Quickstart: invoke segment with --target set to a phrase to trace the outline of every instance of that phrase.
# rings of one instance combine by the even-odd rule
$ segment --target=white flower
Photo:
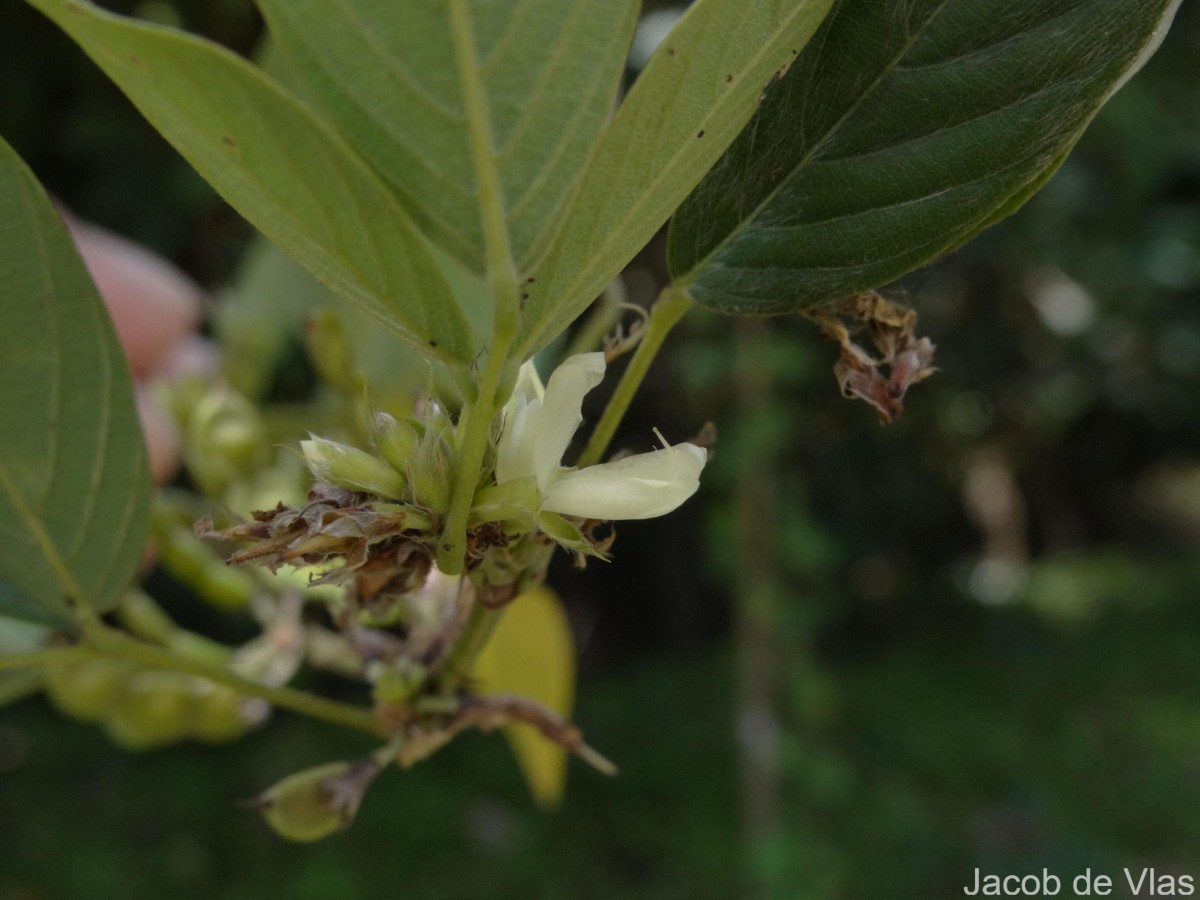
[[[498,485],[524,477],[535,480],[544,510],[572,516],[603,520],[652,518],[675,510],[697,490],[707,451],[688,442],[581,469],[562,468],[561,459],[582,420],[581,408],[583,396],[601,382],[606,367],[602,352],[571,356],[555,370],[544,389],[531,362],[522,367],[514,393],[505,408],[504,428],[499,443],[495,472]]]

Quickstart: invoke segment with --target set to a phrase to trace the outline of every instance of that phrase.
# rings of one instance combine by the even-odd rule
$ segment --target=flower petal
[[[574,355],[559,365],[549,379],[534,432],[530,436],[534,445],[533,450],[538,486],[544,492],[554,478],[563,456],[575,432],[582,421],[581,406],[584,395],[601,382],[606,366],[603,352]]]
[[[540,399],[544,396],[545,390],[532,359],[529,359],[520,367],[510,404],[519,397],[524,396],[527,400]]]
[[[535,475],[536,425],[542,405],[542,399],[528,399],[524,394],[515,394],[506,406],[504,427],[498,444],[495,471],[496,483],[502,484],[511,480]]]
[[[543,508],[563,514],[605,520],[641,519],[659,516],[674,510],[695,493],[699,484],[699,476],[707,458],[706,450],[689,443],[681,443],[671,447],[573,471],[564,471],[543,490]]]

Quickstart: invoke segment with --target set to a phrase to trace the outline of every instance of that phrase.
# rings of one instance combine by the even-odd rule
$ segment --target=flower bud
[[[407,420],[401,421],[384,412],[377,412],[373,421],[373,435],[375,447],[383,458],[402,475],[408,471],[421,436],[415,423]]]
[[[65,714],[86,721],[96,721],[105,718],[119,697],[126,679],[135,671],[135,666],[125,661],[102,658],[66,662],[47,667],[45,674],[45,686],[48,695],[56,707]]]
[[[405,477],[385,462],[364,451],[313,435],[306,441],[301,441],[300,445],[309,469],[316,479],[335,486],[388,498],[401,499],[405,492]]]
[[[212,496],[219,496],[240,476],[264,464],[271,453],[265,427],[256,408],[242,395],[227,389],[217,389],[209,392],[196,403],[186,424],[184,456],[189,472],[203,491]]]
[[[282,837],[295,842],[314,842],[349,826],[356,814],[366,790],[382,767],[374,759],[368,758],[354,763],[336,762],[315,767],[291,775],[271,787],[254,801],[269,826]]]
[[[426,667],[414,660],[399,659],[390,664],[378,663],[368,667],[368,676],[373,680],[372,695],[375,702],[397,704],[404,703],[418,691],[428,674]]]
[[[126,681],[104,722],[108,734],[115,742],[128,749],[134,750],[158,747],[190,736],[192,723],[197,704],[192,685],[193,677],[174,672],[158,670],[144,670],[136,673]]]
[[[426,411],[425,430],[412,457],[410,475],[414,496],[417,503],[435,512],[443,512],[449,507],[452,482],[454,473],[453,426],[444,407],[436,401],[430,401]]]
[[[264,718],[266,713],[265,704],[257,698],[247,698],[229,686],[216,684],[200,695],[191,730],[197,739],[210,743],[226,742],[239,737]]]

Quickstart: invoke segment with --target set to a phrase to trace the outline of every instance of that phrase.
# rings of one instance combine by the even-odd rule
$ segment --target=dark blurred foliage
[[[0,898],[315,897],[850,898],[959,896],[976,866],[999,873],[1100,871],[1121,879],[1121,866],[1200,874],[1200,389],[1200,11],[1186,3],[1159,55],[1103,111],[1057,176],[1021,212],[946,259],[884,292],[919,309],[921,327],[938,345],[938,375],[913,389],[900,423],[881,429],[869,407],[840,399],[831,371],[835,352],[805,320],[774,320],[759,330],[700,313],[675,337],[617,441],[642,450],[654,424],[675,440],[712,418],[722,434],[699,499],[666,519],[620,525],[615,563],[551,572],[572,610],[583,650],[579,715],[592,743],[620,761],[624,775],[610,783],[577,766],[561,813],[536,814],[500,741],[467,736],[415,771],[381,778],[352,830],[313,848],[284,845],[233,804],[296,768],[363,752],[358,739],[285,716],[234,747],[122,755],[90,728],[58,719],[38,700],[5,711],[0,744]],[[0,129],[63,202],[166,253],[211,287],[228,277],[248,232],[75,49],[21,4],[9,4],[0,36]],[[775,770],[766,775],[776,797],[751,843],[734,722],[744,721],[746,618],[757,617]],[[184,25],[248,52],[260,27],[246,0],[175,3]],[[746,571],[745,528],[764,528],[774,544],[765,602],[748,607],[744,589],[765,573]],[[628,274],[631,298],[649,303],[664,276],[653,246]],[[737,499],[766,496],[757,524]]]

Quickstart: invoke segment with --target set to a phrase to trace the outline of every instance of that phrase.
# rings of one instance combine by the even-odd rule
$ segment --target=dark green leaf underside
[[[1155,45],[1179,0],[912,0],[902,3],[840,1],[791,70],[771,88],[751,124],[678,212],[672,224],[669,248],[670,270],[700,303],[728,313],[785,313],[886,283],[954,248],[1024,202],[1057,167],[1098,109]]]

